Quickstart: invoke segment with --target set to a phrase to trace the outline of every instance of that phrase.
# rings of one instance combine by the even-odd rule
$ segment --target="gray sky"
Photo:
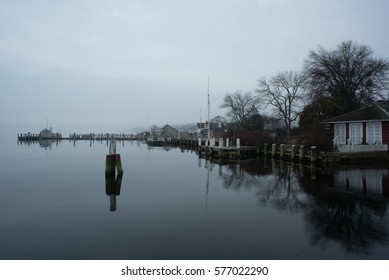
[[[248,91],[254,90],[259,76],[270,76],[279,71],[300,70],[310,50],[316,50],[319,45],[327,49],[333,49],[342,41],[351,40],[372,47],[377,56],[389,59],[389,38],[387,30],[389,23],[389,1],[381,0],[293,0],[104,0],[68,0],[64,1],[42,0],[0,0],[0,129],[14,132],[38,132],[46,126],[46,118],[55,130],[66,134],[72,132],[131,132],[138,127],[146,128],[153,123],[159,126],[200,121],[200,110],[205,121],[207,114],[207,79],[210,78],[210,92],[212,100],[220,96],[211,106],[212,116],[226,113],[218,107],[225,93],[237,90]]]

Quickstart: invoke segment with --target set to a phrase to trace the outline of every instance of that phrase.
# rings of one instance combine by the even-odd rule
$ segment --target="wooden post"
[[[236,146],[239,150],[240,148],[240,138],[237,138],[236,141]]]
[[[211,147],[215,146],[215,137],[212,137],[210,141],[211,143],[210,145]]]
[[[317,147],[315,146],[311,146],[311,162],[314,163],[317,161]]]
[[[281,144],[280,147],[280,158],[283,158],[284,156],[285,144]]]
[[[295,145],[292,145],[291,148],[291,161],[293,161],[295,156]]]
[[[116,168],[118,173],[120,175],[124,174],[123,173],[123,170],[121,162],[120,154],[116,154],[116,140],[112,138],[109,144],[109,155],[106,156],[106,167],[105,171],[106,175],[110,175],[115,174]]]
[[[123,169],[122,167],[120,154],[115,154],[115,162],[118,174],[121,175],[123,174]]]
[[[115,155],[116,153],[116,140],[114,139],[112,139],[109,144],[109,154],[111,155]]]
[[[267,157],[268,151],[268,143],[265,143],[264,146],[264,156]]]
[[[276,155],[276,144],[272,144],[272,149],[271,154],[273,159]]]
[[[106,162],[105,173],[106,175],[110,175],[115,174],[115,155],[106,155]]]
[[[223,139],[221,136],[219,139],[219,147],[223,147]]]
[[[299,158],[300,162],[302,162],[304,157],[304,146],[302,145],[300,145],[299,154]]]
[[[229,138],[226,138],[226,147],[229,147],[230,143],[229,142]]]

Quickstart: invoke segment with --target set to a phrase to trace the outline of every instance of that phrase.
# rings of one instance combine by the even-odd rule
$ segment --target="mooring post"
[[[311,162],[313,163],[317,161],[317,147],[315,146],[311,146]]]
[[[106,166],[105,173],[108,174],[115,174],[116,168],[118,173],[120,175],[124,174],[123,173],[123,170],[121,162],[120,154],[116,154],[116,139],[111,139],[109,145],[109,153],[106,157]]]
[[[219,139],[219,147],[223,147],[223,139],[221,136]]]
[[[116,153],[116,139],[111,139],[110,143],[109,144],[109,154],[111,155],[115,155]]]
[[[264,146],[264,156],[267,157],[268,151],[268,143],[265,143]]]
[[[110,175],[115,174],[115,159],[114,155],[106,155],[106,162],[105,173],[106,175]]]
[[[122,167],[120,154],[115,154],[115,162],[118,174],[121,175],[123,174],[123,169]]]
[[[291,161],[293,162],[294,161],[295,153],[295,145],[292,145],[291,148]]]
[[[304,146],[302,145],[300,145],[299,154],[299,158],[300,162],[302,162],[304,157]]]
[[[272,144],[272,149],[271,154],[273,159],[276,155],[276,144]]]
[[[281,144],[280,147],[280,158],[283,158],[284,156],[285,144]]]
[[[237,138],[236,141],[236,146],[239,150],[240,148],[240,138]]]
[[[230,142],[229,144],[229,138],[226,138],[226,147],[229,147]]]

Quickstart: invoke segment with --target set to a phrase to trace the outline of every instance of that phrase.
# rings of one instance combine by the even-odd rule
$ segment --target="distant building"
[[[52,138],[53,134],[52,131],[46,128],[40,132],[40,137],[43,138]]]
[[[52,128],[49,129],[45,128],[45,129],[41,131],[39,135],[41,137],[39,138],[46,139],[57,139],[62,138],[62,134],[57,132],[58,133],[53,133],[52,130]]]
[[[161,130],[161,137],[164,138],[178,138],[179,133],[178,130],[167,124]]]

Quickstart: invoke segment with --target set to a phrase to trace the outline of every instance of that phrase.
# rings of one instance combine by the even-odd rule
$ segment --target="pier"
[[[318,151],[317,147],[315,146],[306,147],[301,145],[281,144],[267,144],[269,143],[259,144],[254,146],[242,145],[240,140],[238,137],[235,142],[228,139],[218,138],[211,138],[209,141],[205,138],[189,139],[179,139],[175,143],[181,147],[191,149],[196,149],[198,152],[200,157],[213,158],[221,163],[224,161],[232,161],[249,158],[260,157],[285,160],[295,162],[315,164],[338,164],[343,158],[340,153],[336,152]],[[166,145],[169,142],[165,142]]]
[[[49,137],[42,136],[41,134],[23,133],[25,134],[17,134],[18,141],[36,141],[44,139],[65,140],[109,140],[113,139],[120,140],[144,140],[138,135],[131,134],[127,134],[121,133],[123,134],[101,133],[97,134],[93,133],[75,134],[77,133],[68,134],[70,135],[68,137],[64,137],[59,133],[54,133]]]
[[[203,156],[217,159],[221,162],[224,160],[233,160],[257,157],[261,157],[286,160],[295,162],[319,164],[335,164],[339,162],[340,158],[339,153],[335,152],[319,152],[316,146],[312,146],[307,148],[301,145],[301,146],[281,144],[271,144],[266,143],[262,145],[252,146],[241,146],[238,138],[235,146],[230,146],[220,138],[218,142],[210,141],[210,145],[199,145],[198,148],[200,155]]]
[[[315,146],[308,146],[288,144],[264,143],[253,145],[242,144],[238,137],[234,142],[229,139],[217,138],[197,138],[193,137],[181,138],[147,138],[142,135],[102,133],[98,134],[93,133],[81,134],[72,133],[67,137],[63,137],[59,134],[54,134],[49,138],[36,134],[26,133],[28,134],[18,134],[18,143],[40,143],[48,140],[58,142],[62,140],[68,140],[75,143],[79,140],[89,140],[91,144],[95,141],[106,141],[108,146],[109,141],[114,139],[123,143],[129,140],[146,141],[149,146],[170,147],[179,147],[182,149],[194,150],[198,153],[200,157],[210,158],[219,162],[218,163],[235,161],[243,159],[259,157],[284,160],[298,163],[326,165],[347,164],[351,164],[363,162],[385,162],[389,161],[389,152],[382,152],[344,153],[336,151],[321,151]]]

